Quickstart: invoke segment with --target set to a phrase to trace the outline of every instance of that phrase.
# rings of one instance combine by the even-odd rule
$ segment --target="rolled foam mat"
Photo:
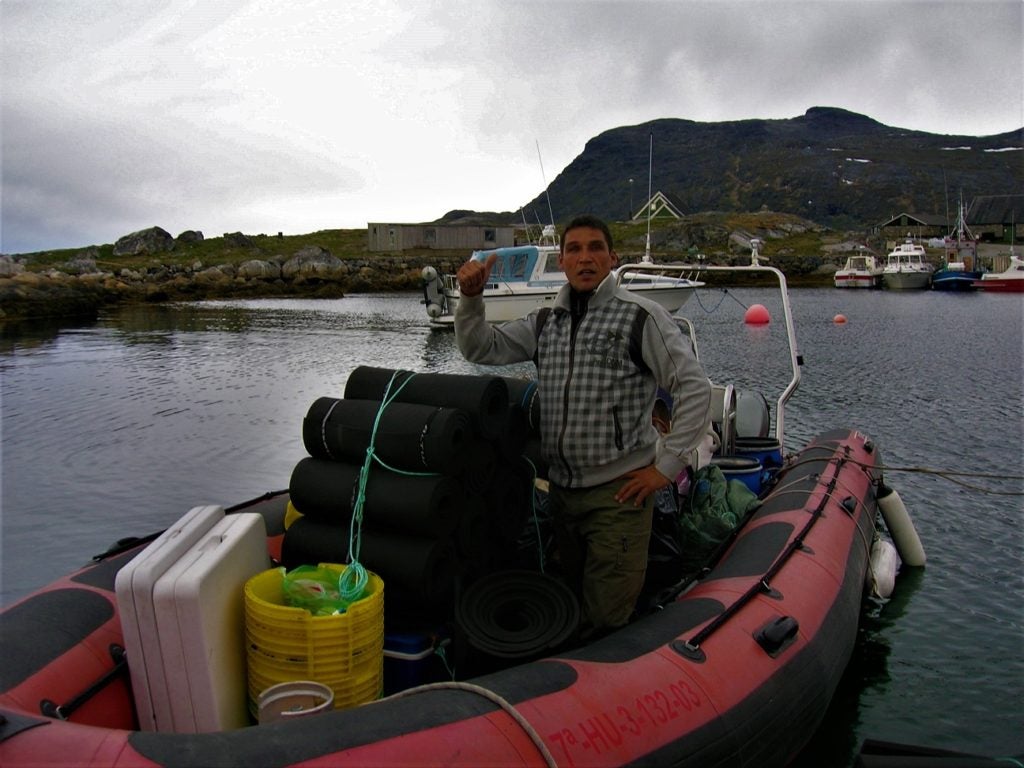
[[[508,388],[504,379],[496,376],[476,376],[455,374],[415,373],[409,371],[362,366],[353,370],[347,381],[344,394],[346,399],[382,400],[393,376],[392,393],[398,390],[395,401],[461,409],[470,414],[481,437],[490,440],[500,438],[505,424],[505,415],[508,405]]]
[[[510,406],[515,407],[523,413],[532,435],[540,435],[540,406],[536,379],[504,378],[509,391],[509,400]]]
[[[580,611],[577,600],[566,585],[552,577],[537,572],[514,570],[489,574],[476,581],[463,593],[456,610],[456,621],[472,647],[481,652],[499,658],[528,659],[545,655],[565,643],[574,633],[579,623]]]
[[[465,492],[460,481],[441,475],[420,476],[399,474],[374,464],[370,469],[365,491],[363,510],[363,525],[373,530],[387,530],[435,539],[449,536],[457,525],[465,505]],[[348,525],[352,517],[361,468],[353,464],[310,457],[298,461],[292,473],[289,490],[292,503],[297,510],[309,518]]]
[[[531,512],[533,483],[532,475],[523,471],[521,459],[508,467],[506,472],[496,474],[493,483],[485,490],[483,495],[487,506],[487,513],[495,531],[503,541],[509,544],[514,543],[521,533]]]
[[[401,592],[404,597],[426,604],[436,604],[451,600],[457,571],[451,539],[437,541],[409,536],[373,533],[363,530],[359,559],[365,568],[377,574],[384,580],[386,592],[393,590]],[[285,534],[282,549],[282,564],[289,570],[303,564],[332,563],[347,563],[349,550],[349,525],[325,522],[302,517],[294,522]]]
[[[306,450],[314,457],[327,458],[361,464],[373,437],[374,450],[381,460],[397,469],[455,475],[462,471],[473,434],[473,423],[468,413],[460,409],[393,401],[381,411],[381,401],[321,397],[312,404],[303,422],[303,440]],[[372,429],[380,411],[380,418],[375,435]]]

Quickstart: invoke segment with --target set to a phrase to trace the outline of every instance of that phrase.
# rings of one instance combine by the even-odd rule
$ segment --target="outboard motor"
[[[437,318],[445,313],[446,301],[441,285],[440,278],[436,269],[430,265],[422,269],[421,276],[423,281],[424,301],[428,317]]]

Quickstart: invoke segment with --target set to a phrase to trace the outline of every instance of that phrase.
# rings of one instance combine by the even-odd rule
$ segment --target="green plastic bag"
[[[286,604],[292,607],[305,609],[315,616],[327,616],[345,613],[351,602],[341,596],[339,588],[339,574],[317,566],[301,565],[284,574],[282,587]]]

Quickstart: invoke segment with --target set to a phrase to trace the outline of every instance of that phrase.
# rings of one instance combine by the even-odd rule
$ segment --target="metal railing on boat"
[[[720,266],[700,264],[668,263],[638,263],[621,265],[618,270],[618,283],[621,285],[625,276],[631,273],[664,275],[669,276],[676,272],[680,276],[707,273],[725,273],[737,275],[749,275],[759,273],[774,275],[777,281],[781,297],[792,374],[790,380],[776,401],[775,437],[784,452],[785,405],[799,386],[801,376],[800,367],[804,361],[798,351],[792,314],[785,275],[777,268],[758,263],[755,256],[753,264],[736,266]],[[697,350],[696,333],[692,322],[680,315],[674,315],[675,320],[684,322],[688,328],[695,353]]]

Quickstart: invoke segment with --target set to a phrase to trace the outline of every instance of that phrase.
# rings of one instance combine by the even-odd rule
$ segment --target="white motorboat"
[[[929,288],[934,267],[926,261],[924,247],[908,238],[905,242],[897,245],[887,256],[887,263],[883,269],[882,276],[883,283],[886,288],[896,290],[908,290],[925,289]]]
[[[836,288],[880,288],[883,268],[874,255],[866,252],[862,249],[855,255],[849,256],[843,268],[837,271],[834,276],[834,283]]]
[[[486,317],[489,322],[503,322],[524,316],[533,310],[553,303],[559,290],[567,281],[558,263],[559,247],[553,226],[544,227],[544,234],[540,243],[478,251],[474,251],[471,258],[483,261],[493,253],[498,257],[483,295],[486,307]],[[656,271],[630,274],[621,283],[627,288],[655,301],[671,312],[678,310],[691,296],[695,288],[702,287],[704,283],[688,277],[675,276]],[[429,266],[423,269],[424,300],[431,322],[441,325],[453,325],[454,310],[460,295],[455,274],[439,274],[435,268]]]

